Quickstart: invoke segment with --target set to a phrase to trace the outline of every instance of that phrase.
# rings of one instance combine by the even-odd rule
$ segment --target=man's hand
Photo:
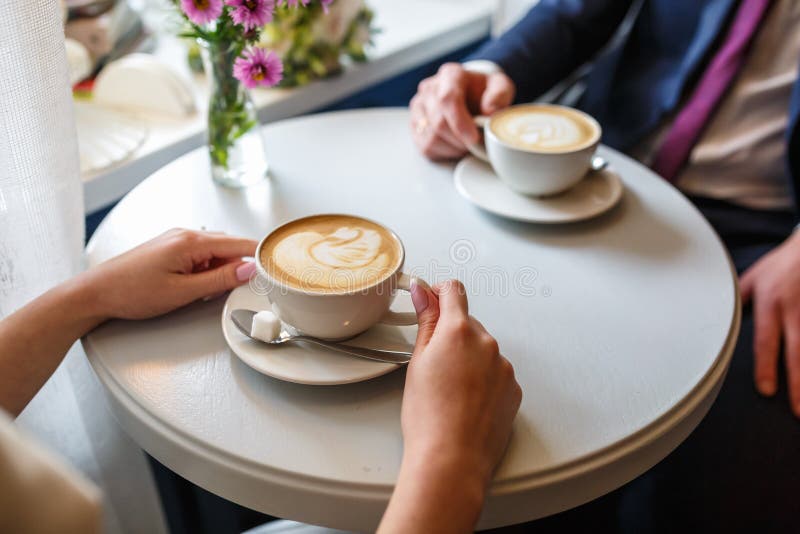
[[[744,273],[741,279],[742,298],[746,302],[752,300],[754,315],[755,384],[757,389],[762,395],[771,396],[776,393],[778,385],[778,362],[782,342],[791,406],[795,415],[800,418],[800,232],[796,232],[781,245],[766,255]]]
[[[410,104],[412,133],[415,143],[425,156],[434,160],[446,160],[460,158],[466,154],[468,145],[477,143],[480,139],[480,135],[472,117],[478,114],[489,115],[510,105],[513,101],[516,89],[513,81],[503,73],[499,72],[488,75],[482,73],[466,71],[459,63],[446,63],[440,68],[437,74],[422,81]]]

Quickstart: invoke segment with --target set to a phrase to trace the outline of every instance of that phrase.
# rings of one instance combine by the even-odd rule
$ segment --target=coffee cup
[[[397,290],[410,291],[411,278],[402,271],[405,255],[403,244],[395,232],[376,222],[362,217],[342,214],[324,214],[305,217],[288,222],[276,228],[259,243],[255,254],[257,270],[266,283],[264,287],[274,313],[283,321],[305,334],[324,339],[345,339],[356,335],[379,323],[394,325],[413,325],[418,321],[414,312],[403,313],[389,310]]]
[[[490,164],[499,178],[514,191],[525,195],[542,196],[558,194],[576,185],[592,167],[592,159],[600,140],[602,131],[598,122],[588,114],[565,106],[545,104],[524,104],[506,108],[487,117],[483,116],[475,117],[475,122],[485,132],[483,145],[474,145],[467,147],[474,156]]]

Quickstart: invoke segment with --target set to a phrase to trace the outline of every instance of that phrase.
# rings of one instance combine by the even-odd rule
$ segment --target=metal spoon
[[[279,345],[290,342],[301,341],[312,343],[340,352],[375,361],[398,364],[407,364],[411,358],[411,352],[358,347],[325,340],[305,335],[291,334],[283,328],[278,337],[272,341],[264,341],[251,336],[253,318],[257,312],[251,310],[237,309],[231,312],[230,317],[235,326],[245,335],[250,338],[268,345]]]
[[[598,155],[594,155],[591,160],[591,170],[596,172],[605,169],[609,165],[608,161],[603,158],[603,157]]]

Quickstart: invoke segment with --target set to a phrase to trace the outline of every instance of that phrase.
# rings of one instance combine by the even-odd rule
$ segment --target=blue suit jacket
[[[738,3],[734,0],[645,0],[629,33],[613,47],[596,60],[587,80],[587,89],[577,106],[598,118],[604,129],[604,143],[621,150],[627,150],[658,125],[663,118],[677,107],[685,90],[692,88],[725,31]],[[597,54],[619,27],[630,7],[632,0],[542,0],[515,26],[502,36],[487,45],[473,56],[497,62],[517,83],[519,101],[531,101]],[[800,81],[794,87],[790,108],[786,111],[790,117],[787,133],[787,175],[793,187],[796,207],[800,205],[800,134],[797,129],[800,112]]]

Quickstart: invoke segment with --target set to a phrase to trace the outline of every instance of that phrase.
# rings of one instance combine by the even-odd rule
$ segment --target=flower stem
[[[257,122],[248,104],[246,91],[232,73],[233,63],[242,51],[242,45],[226,39],[220,39],[205,42],[207,56],[206,67],[210,82],[210,96],[208,114],[208,137],[209,153],[213,164],[227,169],[229,165],[229,152],[239,138],[255,126]]]

